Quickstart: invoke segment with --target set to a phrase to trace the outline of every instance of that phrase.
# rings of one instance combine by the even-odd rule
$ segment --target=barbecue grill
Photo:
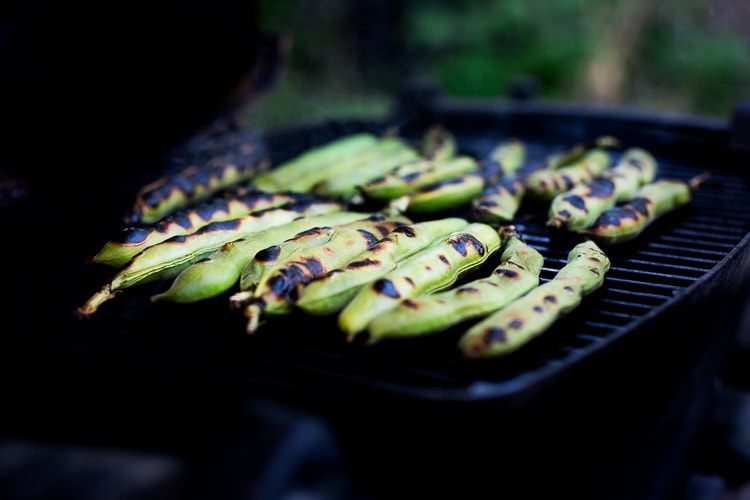
[[[357,131],[382,132],[396,126],[402,136],[417,140],[428,126],[440,123],[456,136],[461,152],[480,157],[501,139],[515,137],[525,141],[530,161],[603,134],[615,136],[625,144],[647,148],[659,161],[659,176],[687,179],[709,170],[713,173],[687,205],[655,222],[636,241],[604,248],[612,263],[603,286],[543,335],[506,358],[463,360],[455,346],[462,327],[427,337],[375,344],[347,343],[331,318],[273,317],[253,336],[244,334],[244,318],[229,310],[226,296],[193,304],[151,304],[147,297],[169,286],[164,281],[127,290],[84,322],[73,317],[73,310],[111,277],[111,270],[84,263],[118,230],[138,188],[176,165],[159,164],[67,205],[30,197],[3,208],[4,256],[10,285],[2,337],[7,398],[8,435],[38,441],[136,449],[135,458],[179,457],[178,465],[214,462],[204,479],[215,486],[231,481],[272,481],[258,472],[241,472],[242,465],[264,463],[301,421],[319,432],[317,442],[340,452],[339,460],[321,459],[354,485],[355,491],[337,489],[335,496],[427,496],[496,497],[569,493],[581,498],[679,498],[696,444],[716,402],[717,380],[748,312],[750,292],[750,177],[744,167],[750,157],[749,108],[739,105],[733,121],[566,103],[464,99],[447,96],[436,86],[420,82],[405,86],[392,112],[381,120],[335,120],[263,132],[262,140],[274,165],[311,147]],[[562,267],[576,237],[549,233],[543,206],[525,201],[514,222],[523,238],[546,257],[540,280],[548,281]],[[179,147],[176,155],[207,141],[199,136]],[[276,430],[261,440],[257,428]]]

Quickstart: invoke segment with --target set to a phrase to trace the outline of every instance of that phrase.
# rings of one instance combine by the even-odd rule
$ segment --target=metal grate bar
[[[622,259],[618,262],[629,264],[629,269],[632,265],[633,272],[637,272],[640,269],[647,269],[652,267],[656,267],[662,271],[670,270],[675,271],[680,271],[684,273],[694,273],[699,276],[706,272],[706,270],[713,266],[716,263],[711,261],[710,266],[704,268],[677,264],[666,262],[655,262],[651,260],[633,259]],[[621,265],[616,268],[626,270]],[[665,275],[668,273],[660,272],[660,273]],[[652,275],[656,273],[648,273]]]
[[[631,290],[620,288],[613,288],[608,286],[607,291],[606,289],[607,294],[617,295],[625,297],[632,297],[635,299],[639,299],[642,301],[648,299],[652,299],[656,300],[659,304],[671,296],[671,294],[668,296],[651,293],[638,292]]]
[[[638,253],[644,255],[660,256],[664,255],[664,252],[670,252],[672,256],[676,252],[680,252],[681,258],[690,258],[696,260],[698,255],[710,256],[713,259],[709,262],[717,262],[723,258],[726,254],[726,250],[703,249],[696,246],[686,248],[683,246],[668,245],[659,243],[651,243],[647,247],[660,250],[660,252],[651,252],[643,251]],[[708,259],[701,259],[708,262]]]
[[[625,279],[609,276],[606,278],[609,285],[615,284],[626,285],[640,288],[657,289],[674,292],[674,291],[683,289],[685,286],[671,285],[664,283],[658,283],[634,280],[632,279]]]

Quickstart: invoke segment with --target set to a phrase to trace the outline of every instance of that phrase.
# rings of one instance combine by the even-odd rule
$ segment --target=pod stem
[[[234,294],[229,298],[230,308],[234,310],[240,309],[246,306],[252,299],[252,291],[246,290]]]
[[[691,190],[694,191],[701,185],[705,182],[712,176],[712,172],[709,170],[707,170],[702,173],[690,179],[688,182]]]
[[[504,248],[510,240],[518,234],[517,227],[514,225],[503,225],[498,228],[498,232],[501,239],[501,243],[500,247]]]
[[[244,316],[248,319],[246,329],[247,334],[252,334],[256,332],[259,326],[261,317],[265,309],[265,302],[261,299],[255,299],[244,308]]]
[[[94,313],[95,313],[102,304],[114,298],[120,291],[111,291],[111,285],[109,283],[105,285],[97,292],[93,295],[80,307],[75,311],[75,315],[80,319],[85,319],[90,317]]]

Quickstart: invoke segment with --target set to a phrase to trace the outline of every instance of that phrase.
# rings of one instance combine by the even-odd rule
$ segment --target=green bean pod
[[[223,190],[231,188],[251,179],[270,166],[266,150],[260,143],[250,145],[246,151],[229,153],[223,156],[215,157],[204,163],[194,164],[173,175],[164,176],[141,188],[137,193],[131,213],[124,219],[128,225],[151,224],[176,211],[195,203],[209,198]]]
[[[253,287],[249,301],[243,291],[230,297],[230,304],[235,308],[243,307],[243,313],[248,320],[246,329],[248,333],[256,332],[262,315],[272,315],[285,314],[291,311],[290,296],[298,288],[333,269],[337,269],[345,266],[393,230],[407,224],[402,220],[387,220],[378,224],[361,228],[351,228],[336,230],[326,244],[308,248],[298,248],[294,253],[294,258],[269,269]]]
[[[368,213],[345,211],[326,214],[299,217],[286,224],[269,227],[247,236],[226,243],[217,250],[204,257],[193,262],[176,276],[168,289],[151,297],[152,302],[166,301],[180,303],[190,303],[218,296],[228,291],[238,283],[243,268],[257,253],[275,243],[315,229],[332,227],[336,225],[358,221],[368,218]]]
[[[469,203],[481,193],[484,188],[484,179],[479,170],[475,169],[471,172],[449,179],[436,182],[418,189],[407,196],[408,200],[406,212],[414,214],[434,213],[455,208]]]
[[[458,348],[467,358],[493,358],[511,353],[546,331],[561,317],[567,314],[579,306],[583,298],[601,286],[610,265],[609,259],[593,240],[586,240],[573,248],[569,253],[566,265],[561,269],[553,279],[542,284],[476,323],[465,331],[458,342]]]
[[[167,216],[153,224],[145,226],[131,226],[124,228],[119,236],[107,242],[97,254],[88,260],[89,262],[103,264],[118,268],[126,264],[137,254],[144,249],[164,241],[174,236],[190,234],[212,222],[233,219],[257,211],[295,201],[304,201],[306,195],[295,193],[267,193],[253,190],[237,196],[229,197],[218,197],[205,201],[194,207],[182,209]]]
[[[261,190],[269,192],[292,190],[303,192],[310,191],[291,184],[301,178],[325,169],[329,166],[364,153],[377,147],[379,140],[374,134],[365,132],[347,135],[330,141],[324,144],[307,149],[293,158],[278,165],[274,168],[256,176],[250,181],[252,185]]]
[[[577,232],[585,235],[604,245],[612,245],[630,241],[636,238],[650,225],[662,216],[687,204],[692,200],[693,192],[709,177],[710,173],[704,173],[693,178],[686,182],[678,179],[660,179],[644,185],[639,188],[633,197],[623,204],[608,209],[601,213],[591,225]]]
[[[347,223],[315,228],[299,233],[292,238],[270,246],[256,253],[254,257],[246,264],[241,273],[239,285],[240,290],[253,290],[258,284],[266,281],[265,276],[276,269],[285,266],[299,256],[298,250],[307,249],[329,243],[335,233],[339,239],[342,231],[369,230],[373,228],[380,231],[385,227],[400,225],[410,224],[412,221],[402,214],[388,217],[382,214],[374,214],[372,216]]]
[[[557,195],[551,200],[548,216],[547,226],[554,229],[564,229],[570,231],[576,231],[590,226],[602,212],[633,197],[639,187],[654,180],[657,169],[657,164],[655,158],[645,150],[638,148],[627,149],[616,165],[606,170],[602,175],[591,180],[577,185],[565,192]]]
[[[373,319],[398,305],[401,300],[418,295],[433,293],[450,287],[462,276],[480,266],[495,252],[499,249],[501,243],[498,231],[485,223],[471,223],[463,229],[440,238],[424,249],[418,252],[373,282],[361,288],[357,293],[344,307],[338,315],[338,325],[351,342],[356,335],[365,330]]]
[[[404,195],[414,192],[423,187],[445,180],[455,178],[463,174],[476,170],[478,166],[477,162],[473,157],[462,155],[444,160],[428,160],[423,158],[401,165],[384,175],[368,182],[359,187],[360,192],[367,200],[384,201],[392,200]]]
[[[373,343],[385,338],[397,338],[421,336],[441,332],[464,321],[485,316],[503,307],[538,285],[540,274],[544,259],[541,254],[518,237],[513,226],[501,228],[501,241],[504,241],[500,264],[495,268],[489,276],[476,279],[454,288],[430,294],[404,299],[394,308],[377,317],[367,327],[369,341]]]
[[[542,169],[531,173],[524,181],[526,194],[532,198],[540,200],[548,200],[580,183],[589,181],[594,178],[600,176],[611,164],[610,154],[603,148],[594,148],[586,153],[582,159],[574,163],[555,169]]]
[[[137,285],[174,276],[183,270],[191,263],[218,249],[225,243],[280,224],[286,224],[301,216],[344,211],[345,205],[334,201],[327,200],[292,203],[270,208],[235,219],[210,223],[190,235],[176,236],[158,244],[145,249],[134,257],[127,266],[116,273],[113,279],[76,311],[79,317],[86,317],[91,315],[103,301],[102,297],[112,298],[114,292]]]
[[[382,139],[392,145],[390,149],[385,149],[379,154],[358,162],[353,166],[346,166],[347,168],[328,175],[320,183],[316,184],[312,191],[316,195],[327,198],[335,198],[347,200],[352,200],[358,195],[360,186],[387,173],[402,164],[416,161],[421,157],[418,151],[397,137],[391,137]]]
[[[397,228],[351,262],[342,268],[331,270],[324,275],[307,283],[297,291],[292,305],[309,314],[318,316],[329,315],[339,311],[349,302],[360,289],[396,267],[402,262],[440,238],[466,227],[469,223],[465,219],[457,217],[450,217],[423,221]]]

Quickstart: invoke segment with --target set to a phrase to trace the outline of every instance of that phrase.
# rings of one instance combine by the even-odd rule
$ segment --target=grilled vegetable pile
[[[261,143],[244,143],[141,188],[121,233],[105,243],[87,262],[112,267],[114,276],[74,311],[79,318],[88,318],[114,297],[132,287],[155,282],[167,284],[150,296],[150,302],[187,304],[205,300],[225,300],[227,309],[246,318],[246,333],[254,333],[279,315],[330,317],[348,341],[364,337],[366,345],[465,329],[456,348],[468,359],[508,355],[542,333],[602,285],[610,264],[605,247],[634,240],[658,218],[685,205],[710,173],[686,180],[660,178],[656,158],[635,144],[626,148],[615,138],[607,135],[562,149],[540,161],[528,157],[525,142],[513,137],[499,138],[485,155],[466,154],[451,131],[435,124],[417,141],[409,141],[390,129],[379,135],[365,131],[346,135],[306,151],[280,164],[272,166]],[[541,283],[540,274],[546,256],[526,242],[516,223],[521,205],[527,202],[546,207],[550,237],[573,237],[568,262],[553,279]]]
[[[538,251],[527,245],[518,235],[514,226],[508,226],[501,229],[502,249],[501,262],[488,276],[480,277],[454,288],[439,292],[411,298],[405,298],[387,312],[374,319],[368,326],[369,341],[373,342],[388,337],[420,336],[439,332],[460,323],[483,316],[500,309],[538,285],[540,273],[544,258]]]

